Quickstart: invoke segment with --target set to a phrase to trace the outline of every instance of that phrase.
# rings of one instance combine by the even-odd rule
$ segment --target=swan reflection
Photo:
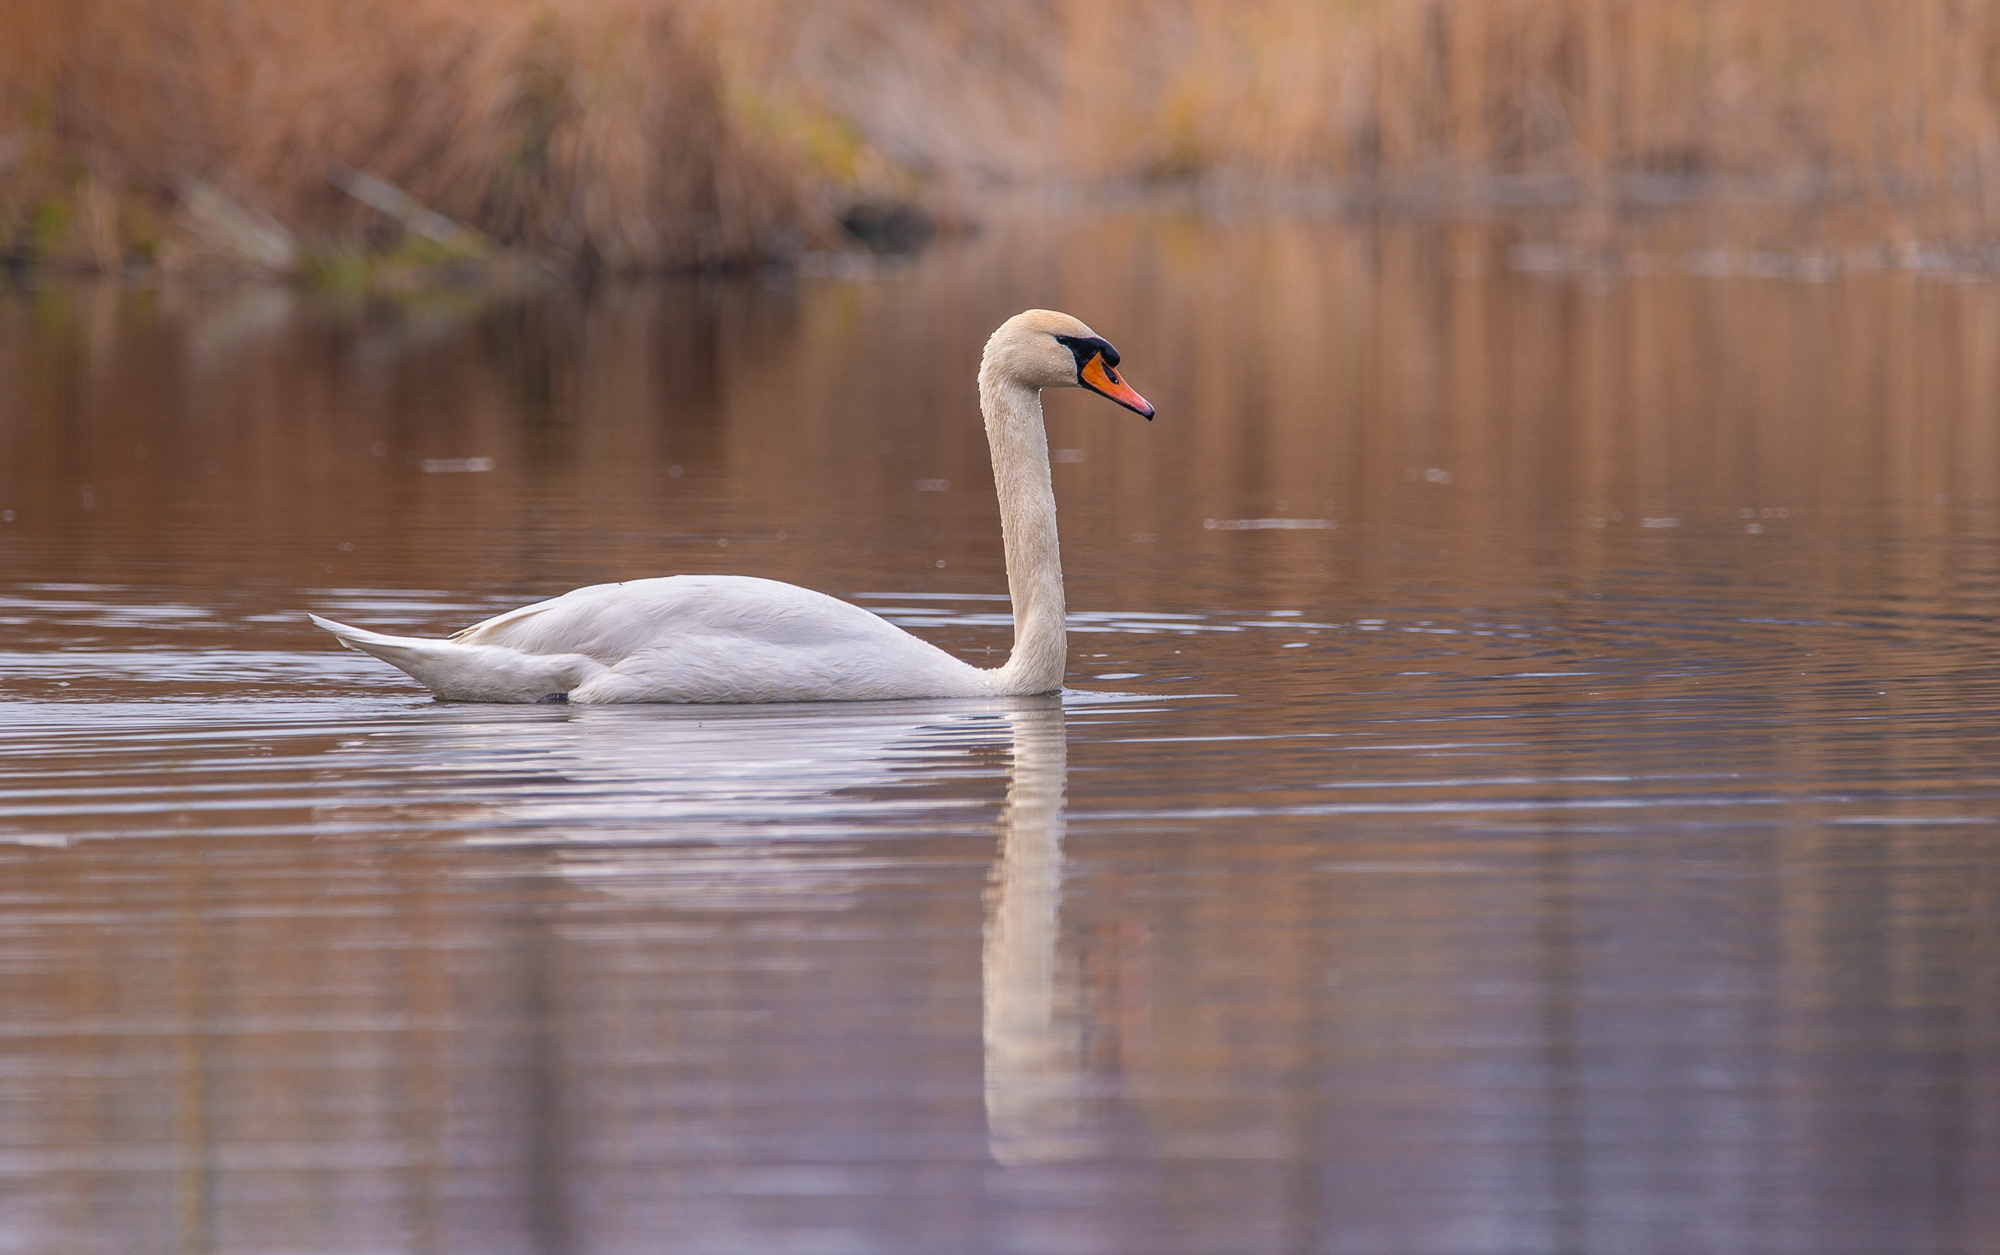
[[[1014,747],[1006,803],[999,825],[1000,856],[989,891],[983,954],[984,1091],[990,1154],[1003,1165],[1079,1158],[1092,1150],[1082,1103],[1082,1040],[1076,973],[1061,962],[1058,950],[1067,772],[1066,730],[1061,702],[1050,698],[1045,704],[1023,705],[1007,712]]]
[[[1093,1154],[1097,1144],[1085,1109],[1080,980],[1059,946],[1067,772],[1066,715],[1059,697],[1028,697],[979,702],[926,702],[809,706],[601,709],[440,706],[342,745],[333,772],[348,780],[395,768],[396,821],[427,811],[429,828],[455,828],[466,845],[547,845],[552,874],[615,896],[710,912],[769,907],[839,912],[882,870],[880,857],[845,842],[872,835],[936,834],[953,824],[930,785],[992,770],[978,760],[1004,747],[1011,750],[994,867],[985,893],[982,965],[983,1093],[989,1152],[1002,1165],[1057,1161]],[[320,823],[352,832],[367,829],[366,802],[321,806]]]
[[[418,719],[346,743],[338,769],[350,779],[362,769],[354,755],[397,770],[404,800],[452,809],[480,830],[471,840],[667,841],[803,835],[829,837],[864,835],[905,817],[894,793],[963,775],[1005,735],[1008,698],[989,702],[954,701],[701,707],[523,708],[445,704],[421,709]],[[920,808],[935,817],[935,800]]]

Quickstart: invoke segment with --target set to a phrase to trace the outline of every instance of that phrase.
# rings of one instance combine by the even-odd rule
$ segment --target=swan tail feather
[[[345,648],[373,656],[405,672],[442,700],[526,703],[561,700],[582,682],[604,671],[602,664],[576,654],[533,654],[502,647],[464,644],[448,640],[395,636],[346,625],[314,615],[307,615],[315,625],[331,633]]]

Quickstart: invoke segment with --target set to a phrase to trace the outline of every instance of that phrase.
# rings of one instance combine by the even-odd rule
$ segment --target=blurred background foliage
[[[0,0],[0,252],[15,261],[85,268],[251,266],[342,280],[359,258],[433,265],[510,255],[569,272],[732,267],[845,244],[906,209],[949,227],[1003,194],[1172,188],[1301,193],[1350,210],[1462,213],[1528,205],[1598,212],[1693,197],[1878,207],[1883,228],[1984,239],[2000,213],[2000,2],[1966,0],[984,0],[267,0]],[[345,177],[355,171],[387,190],[371,199]]]

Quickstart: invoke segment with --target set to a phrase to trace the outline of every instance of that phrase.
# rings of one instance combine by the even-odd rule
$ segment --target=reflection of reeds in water
[[[371,221],[326,184],[330,163],[345,162],[407,188],[422,202],[503,242],[610,267],[653,267],[746,258],[821,231],[838,198],[1062,177],[1092,181],[1240,174],[1354,179],[1457,198],[1492,199],[1492,175],[1593,180],[1625,174],[1776,176],[1793,188],[1914,196],[1956,190],[1978,205],[2000,188],[2000,117],[1990,71],[2000,62],[2000,13],[1964,0],[1355,0],[1116,0],[1067,7],[1020,0],[942,7],[914,1],[700,0],[301,0],[285,4],[212,0],[7,0],[0,52],[0,243],[9,251],[102,265],[159,247],[190,178],[214,183],[311,235]]]

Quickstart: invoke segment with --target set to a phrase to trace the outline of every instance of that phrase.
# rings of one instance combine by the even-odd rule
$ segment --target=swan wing
[[[870,612],[825,594],[773,580],[727,576],[672,576],[590,586],[498,615],[457,633],[450,639],[469,645],[499,646],[536,654],[580,654],[608,664],[664,642],[695,635],[729,635],[784,644],[810,644],[831,637],[852,641],[880,635],[882,628],[901,637],[907,635]]]
[[[452,639],[462,645],[500,648],[525,654],[588,658],[605,668],[569,694],[574,701],[745,702],[989,695],[994,691],[988,675],[859,607],[818,592],[775,581],[738,576],[674,576],[591,586],[499,615],[465,630]]]

